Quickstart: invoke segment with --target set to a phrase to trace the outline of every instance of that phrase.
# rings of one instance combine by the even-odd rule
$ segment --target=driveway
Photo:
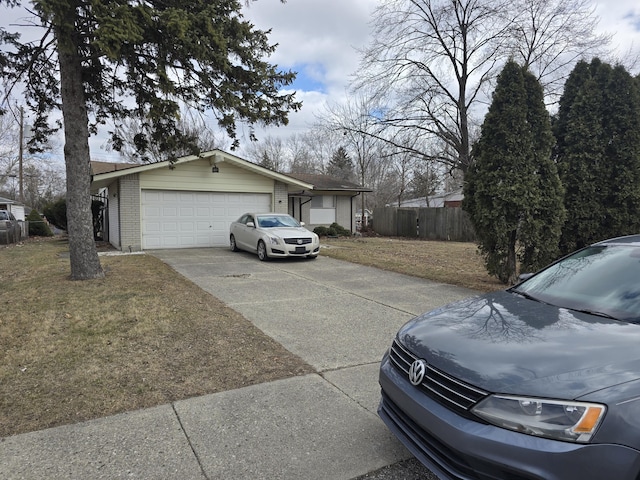
[[[324,257],[315,260],[297,259],[260,262],[255,255],[242,252],[234,253],[222,248],[208,249],[167,250],[151,252],[187,278],[243,315],[268,335],[305,360],[320,372],[334,371],[364,365],[375,365],[389,346],[398,328],[414,316],[444,304],[476,293],[468,289],[442,284]]]
[[[416,315],[461,298],[476,294],[474,291],[320,256],[317,260],[295,259],[260,262],[255,255],[242,252],[233,253],[226,249],[204,249],[200,250],[167,250],[152,253],[189,279],[242,314],[264,332],[314,367],[325,382],[338,389],[352,404],[361,406],[374,416],[373,422],[382,425],[376,413],[379,396],[377,373],[379,362],[399,327]],[[362,432],[352,432],[358,443],[385,450],[390,456],[378,455],[378,465],[371,464],[370,470],[411,457],[383,426],[381,430],[375,429],[375,439]],[[399,466],[399,475],[408,479],[409,471],[436,479],[422,466]],[[341,459],[327,458],[332,464],[343,465],[354,461],[345,454]],[[394,478],[394,470],[385,469],[379,478]],[[331,478],[326,471],[319,478]],[[334,478],[351,478],[346,475]],[[369,474],[368,479],[378,478]]]

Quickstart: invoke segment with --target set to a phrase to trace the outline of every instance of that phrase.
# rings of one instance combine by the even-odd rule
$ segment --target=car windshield
[[[627,245],[598,245],[585,248],[549,267],[515,287],[510,291],[547,303],[560,307],[628,321],[640,322],[640,247]]]
[[[295,219],[288,215],[271,215],[267,216],[258,216],[257,219],[259,227],[263,228],[284,227],[301,227],[300,223]]]

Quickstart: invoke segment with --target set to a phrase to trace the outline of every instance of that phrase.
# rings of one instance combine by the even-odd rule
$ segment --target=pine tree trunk
[[[100,264],[94,238],[90,191],[90,161],[88,119],[80,58],[70,38],[64,39],[58,35],[62,106],[65,142],[64,150],[66,169],[67,193],[66,199],[71,269],[71,279],[76,280],[84,280],[104,277],[104,272]]]

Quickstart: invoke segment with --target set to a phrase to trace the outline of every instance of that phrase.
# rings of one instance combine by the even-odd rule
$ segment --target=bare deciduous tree
[[[516,61],[534,73],[544,88],[548,101],[557,101],[567,76],[577,61],[583,58],[602,55],[611,38],[608,34],[597,33],[598,19],[595,14],[594,7],[590,0],[550,0],[542,2],[538,0],[514,0],[511,9],[514,13],[507,21],[511,21],[510,42],[510,51]]]
[[[424,150],[415,152],[464,173],[472,163],[471,148],[477,136],[480,121],[484,115],[497,72],[509,57],[534,70],[552,96],[580,55],[599,51],[607,45],[609,36],[596,34],[597,21],[588,0],[552,0],[545,2],[534,0],[387,0],[374,11],[372,43],[362,52],[362,63],[352,87],[357,90],[371,91],[383,106],[371,114],[378,124],[392,130],[409,130],[423,138]],[[393,135],[385,134],[378,137],[398,147]]]
[[[378,112],[377,123],[395,129],[411,129],[418,135],[445,143],[435,157],[437,161],[466,171],[471,161],[471,135],[474,107],[478,100],[484,96],[484,87],[492,80],[503,53],[509,31],[504,21],[504,13],[507,9],[507,2],[480,0],[393,0],[382,3],[374,13],[372,42],[363,53],[362,65],[354,86],[357,90],[374,88],[375,97],[386,102],[385,108]]]
[[[12,180],[17,173],[18,153],[19,136],[18,131],[18,126],[9,112],[4,115],[0,115],[0,191],[8,191],[7,185],[11,184]]]
[[[267,136],[259,141],[253,142],[244,149],[244,153],[250,161],[279,172],[284,172],[288,170],[289,163],[285,151],[285,146],[283,141],[280,137]]]
[[[342,140],[341,145],[345,147],[354,163],[358,184],[367,187],[371,185],[373,179],[380,177],[372,175],[372,169],[380,160],[382,155],[380,137],[382,132],[378,122],[374,115],[379,109],[375,99],[364,95],[354,95],[346,103],[326,105],[325,124],[326,128],[336,134],[342,134]],[[364,213],[366,206],[366,194],[361,194],[361,208]]]

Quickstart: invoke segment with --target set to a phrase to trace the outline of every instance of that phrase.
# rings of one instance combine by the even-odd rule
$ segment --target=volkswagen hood
[[[398,340],[416,355],[435,367],[482,389],[496,393],[561,398],[578,398],[589,393],[640,378],[640,326],[573,311],[530,300],[508,291],[503,291],[463,300],[420,316],[407,323],[398,333]]]

